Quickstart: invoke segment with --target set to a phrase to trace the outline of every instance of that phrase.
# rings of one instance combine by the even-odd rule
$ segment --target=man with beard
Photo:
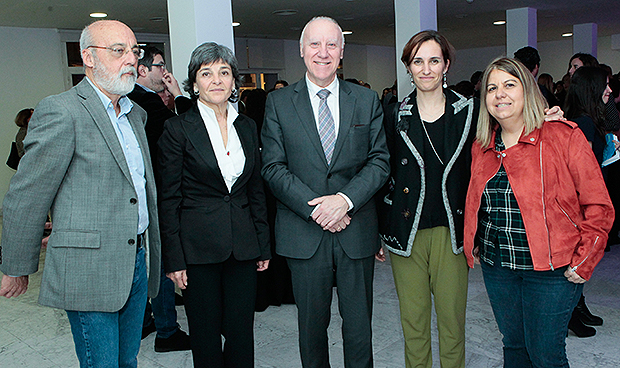
[[[81,51],[86,78],[69,91],[43,99],[36,108],[30,122],[28,135],[24,143],[25,153],[4,200],[2,247],[0,270],[4,273],[0,287],[0,295],[10,298],[23,294],[27,288],[29,275],[37,271],[41,238],[47,214],[51,212],[54,227],[49,239],[39,298],[40,304],[66,310],[73,335],[77,356],[82,367],[102,366],[136,367],[141,338],[141,328],[147,296],[155,297],[158,292],[160,267],[160,245],[155,184],[144,126],[147,114],[124,95],[132,91],[136,78],[136,65],[141,53],[132,30],[121,22],[104,20],[93,23],[83,30],[80,40]]]

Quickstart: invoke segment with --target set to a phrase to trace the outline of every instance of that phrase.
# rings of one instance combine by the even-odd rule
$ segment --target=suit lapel
[[[194,148],[205,162],[207,166],[220,181],[222,185],[226,188],[226,185],[217,161],[212,145],[212,143],[197,106],[195,104],[185,115],[184,121],[188,123],[185,124],[186,136]]]
[[[351,130],[353,116],[355,109],[356,99],[351,92],[350,88],[345,81],[339,81],[339,105],[340,117],[338,134],[332,159],[332,164],[336,161],[343,146]]]
[[[130,183],[133,183],[130,173],[121,145],[104,106],[96,92],[87,80],[83,79],[76,87],[76,92],[82,99],[82,104],[91,116],[95,124],[100,131],[114,158],[125,176]]]
[[[320,138],[311,104],[306,83],[305,78],[301,78],[303,79],[296,85],[294,94],[292,98],[292,105],[296,110],[298,117],[307,133],[307,134],[312,145],[319,154],[319,155],[327,167],[327,162]]]

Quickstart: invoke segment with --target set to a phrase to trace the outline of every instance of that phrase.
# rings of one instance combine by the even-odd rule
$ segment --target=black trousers
[[[194,367],[225,368],[254,368],[254,354],[253,323],[256,292],[256,261],[238,261],[232,256],[224,262],[215,264],[187,265],[188,286],[183,293],[188,320]],[[225,340],[222,352],[222,335]]]
[[[329,348],[327,330],[331,317],[332,289],[335,283],[337,288],[339,309],[343,321],[342,330],[345,368],[369,368],[373,367],[372,346],[372,306],[374,263],[374,256],[361,259],[352,259],[347,256],[334,234],[326,232],[316,253],[309,259],[287,259],[291,271],[294,295],[298,310],[299,341],[302,364],[304,368],[329,368]]]

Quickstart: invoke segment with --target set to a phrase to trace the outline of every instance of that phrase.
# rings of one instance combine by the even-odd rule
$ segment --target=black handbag
[[[16,142],[12,142],[11,147],[10,153],[6,162],[7,166],[8,166],[16,171],[20,160],[17,149]]]

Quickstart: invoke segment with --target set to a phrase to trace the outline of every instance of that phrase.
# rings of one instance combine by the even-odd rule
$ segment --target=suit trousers
[[[254,343],[253,334],[254,310],[256,295],[256,264],[255,260],[245,261],[237,261],[232,254],[225,262],[211,264],[187,265],[187,287],[183,293],[189,328],[191,348],[193,357],[194,367],[223,368],[254,368]],[[222,350],[222,335],[225,340]]]
[[[395,284],[399,300],[402,327],[405,341],[405,357],[406,367],[432,368],[431,345],[431,311],[432,307],[431,294],[434,298],[438,329],[440,362],[442,368],[463,368],[465,364],[465,313],[467,300],[468,278],[468,268],[464,254],[455,255],[452,251],[450,233],[448,227],[436,227],[417,231],[410,256],[406,257],[390,254]]]
[[[304,368],[329,368],[329,348],[327,330],[331,317],[332,289],[335,283],[337,290],[339,311],[342,318],[342,331],[345,368],[369,368],[373,366],[372,345],[372,328],[371,324],[374,264],[374,256],[361,259],[352,259],[347,256],[340,244],[336,234],[325,231],[317,252],[309,259],[287,259],[291,271],[294,296],[298,310],[299,341],[302,364]]]

